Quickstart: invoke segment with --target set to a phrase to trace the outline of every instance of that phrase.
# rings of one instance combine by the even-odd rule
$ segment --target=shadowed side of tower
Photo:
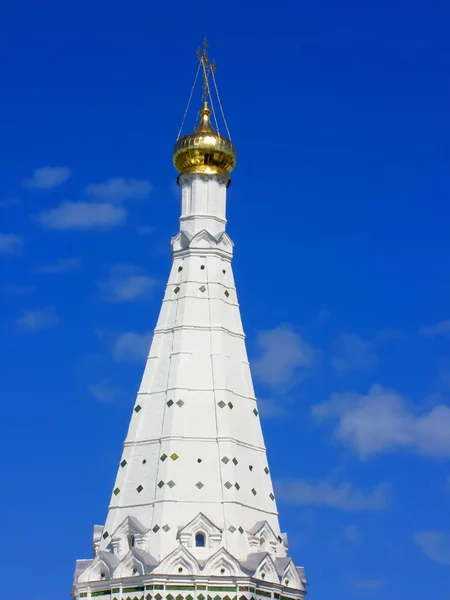
[[[287,536],[280,531],[274,493],[249,366],[235,285],[231,265],[233,245],[225,230],[227,189],[236,161],[236,151],[229,138],[221,135],[211,122],[212,104],[210,77],[214,77],[214,70],[205,51],[199,54],[199,68],[203,76],[203,98],[199,124],[194,132],[178,139],[173,154],[181,193],[180,231],[172,240],[173,264],[123,450],[104,526],[94,526],[94,559],[77,561],[72,597],[76,598],[104,597],[113,600],[250,600],[272,598],[276,600],[303,599],[306,582],[303,569],[287,556]]]

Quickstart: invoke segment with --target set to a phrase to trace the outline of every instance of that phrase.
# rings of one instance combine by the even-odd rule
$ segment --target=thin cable
[[[195,88],[199,73],[201,64],[199,63],[197,71],[192,88],[190,94],[186,109],[184,115],[178,134],[177,138],[177,142],[179,140],[189,108],[193,94]]]
[[[214,85],[216,94],[218,101],[222,117],[225,125],[229,140],[231,141],[231,137],[230,133],[224,113],[222,106],[219,93],[214,74],[214,70],[212,69],[211,68],[211,72]]]
[[[205,64],[205,60],[202,59],[201,63],[203,68],[204,78],[204,83],[203,96],[204,102],[208,96],[211,104],[211,108],[213,116],[217,131],[220,135],[218,124],[216,116],[213,102],[210,88],[209,83],[208,72]],[[208,69],[211,71],[211,68]]]

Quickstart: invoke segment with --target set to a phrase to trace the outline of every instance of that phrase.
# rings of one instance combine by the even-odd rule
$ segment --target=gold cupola
[[[200,122],[193,133],[184,136],[176,142],[173,152],[173,163],[180,174],[187,173],[219,174],[228,177],[236,165],[236,149],[230,140],[216,132],[211,123],[210,118],[211,110],[205,100],[200,111]]]
[[[209,75],[213,78],[218,101],[226,128],[229,135],[214,77],[215,64],[210,62],[207,55],[207,44],[205,39],[203,54],[198,49],[199,66],[191,94],[191,98],[195,87],[199,71],[203,71],[203,103],[200,112],[200,121],[194,132],[178,138],[173,151],[173,163],[179,174],[196,173],[210,175],[220,175],[228,177],[235,167],[236,163],[236,150],[230,139],[219,133],[216,119],[217,132],[210,120],[211,110],[206,98],[212,98],[209,82]],[[190,99],[186,111],[188,111]]]

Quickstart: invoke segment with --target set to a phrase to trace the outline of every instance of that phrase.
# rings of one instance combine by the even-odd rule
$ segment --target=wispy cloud
[[[103,203],[91,203],[82,201],[80,202],[65,202],[53,209],[44,211],[37,215],[37,220],[44,229],[65,230],[100,229],[107,229],[116,227],[123,224],[127,217],[126,211],[121,207]]]
[[[114,384],[106,380],[102,381],[88,386],[88,390],[92,395],[98,402],[107,404],[109,403],[113,403],[121,399],[124,395],[124,391],[121,387]]]
[[[384,581],[382,579],[374,578],[370,578],[352,577],[350,580],[350,585],[355,589],[362,592],[373,592],[377,591],[384,585]]]
[[[390,493],[388,484],[381,484],[376,487],[370,492],[364,492],[355,488],[352,484],[345,482],[335,485],[327,481],[322,481],[314,484],[303,480],[285,480],[276,482],[275,486],[277,493],[277,499],[293,505],[320,505],[350,511],[376,511],[384,509],[388,504]]]
[[[356,525],[349,525],[345,527],[344,532],[344,537],[351,543],[356,545],[360,543],[362,541],[363,537],[360,531]]]
[[[349,333],[340,335],[334,343],[334,355],[331,361],[332,366],[339,371],[355,369],[369,368],[373,366],[377,363],[377,357],[374,351],[372,342],[365,340],[358,335]]]
[[[10,283],[6,283],[0,286],[0,291],[4,296],[15,297],[32,293],[36,290],[36,286],[22,284]]]
[[[149,181],[145,180],[132,178],[126,179],[120,177],[116,177],[100,183],[94,183],[87,186],[84,192],[89,196],[99,201],[103,201],[113,203],[117,203],[129,200],[147,200],[152,190],[152,186]]]
[[[375,384],[367,394],[350,393],[334,394],[329,401],[317,404],[312,409],[313,415],[319,420],[329,420],[338,421],[333,435],[335,439],[350,446],[363,458],[397,449],[408,449],[429,456],[450,456],[450,407],[443,404],[434,406],[430,411],[420,413],[402,396],[397,392]]]
[[[432,326],[427,326],[421,327],[419,331],[420,335],[427,337],[433,337],[441,335],[450,335],[450,320],[444,320]]]
[[[25,332],[34,332],[55,327],[59,322],[59,318],[54,307],[46,307],[44,308],[38,308],[27,310],[21,315],[17,321],[17,324],[20,329]]]
[[[40,168],[35,169],[32,176],[29,178],[24,180],[23,187],[30,189],[51,189],[67,181],[71,176],[71,170],[66,167],[55,167],[45,166]]]
[[[152,336],[152,332],[137,333],[139,332],[128,331],[121,334],[115,339],[113,347],[113,357],[118,361],[133,363],[137,362],[140,363],[148,356],[149,349]]]
[[[260,416],[265,419],[276,419],[285,417],[287,413],[286,406],[289,402],[287,399],[279,400],[259,398],[258,397],[257,404]]]
[[[23,240],[22,236],[16,234],[10,233],[0,233],[0,254],[4,254],[15,255],[20,254],[23,247]]]
[[[155,288],[157,284],[156,280],[149,276],[141,269],[133,265],[125,264],[118,264],[111,267],[109,276],[106,280],[99,282],[99,287],[102,299],[111,302],[123,302],[135,300],[142,297],[148,296]]]
[[[259,356],[252,361],[252,369],[258,380],[273,387],[281,385],[285,388],[291,387],[300,379],[306,375],[306,368],[312,365],[317,355],[316,351],[304,341],[301,336],[288,326],[281,325],[273,329],[260,331],[256,339],[256,345],[259,351]]]
[[[11,197],[0,200],[0,208],[8,208],[16,205],[20,203],[20,199],[17,197]]]
[[[450,532],[432,530],[430,531],[424,531],[416,533],[413,538],[414,543],[418,546],[427,557],[438,564],[446,565],[450,565]]]
[[[58,259],[55,263],[47,265],[42,265],[35,268],[33,272],[36,274],[50,275],[63,273],[74,269],[80,266],[81,262],[81,258],[67,258],[63,259]]]

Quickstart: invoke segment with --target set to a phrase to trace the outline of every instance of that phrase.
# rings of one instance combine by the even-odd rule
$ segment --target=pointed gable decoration
[[[149,553],[143,550],[136,548],[132,548],[129,552],[116,568],[114,572],[114,578],[119,578],[143,575],[151,572],[157,563]]]
[[[154,574],[174,575],[198,575],[201,569],[197,560],[181,543],[176,549],[163,559],[157,567],[153,571]]]
[[[98,553],[83,572],[79,574],[77,581],[81,583],[85,582],[98,581],[104,579],[110,579],[113,577],[113,573],[119,562],[119,559],[112,553],[104,551],[99,551]]]
[[[215,549],[219,547],[222,539],[222,530],[218,528],[215,524],[202,513],[201,512],[186,525],[179,530],[178,534],[178,538],[183,546],[190,548],[195,548],[195,536],[202,533],[205,537],[205,547],[211,549]]]
[[[234,577],[249,576],[242,568],[238,560],[229,553],[226,549],[222,547],[212,556],[208,560],[204,566],[202,574],[212,576],[223,576]]]
[[[247,533],[248,540],[251,548],[260,550],[262,552],[268,552],[280,556],[284,556],[285,554],[284,544],[282,542],[282,538],[277,536],[267,521],[260,521],[255,524]]]

